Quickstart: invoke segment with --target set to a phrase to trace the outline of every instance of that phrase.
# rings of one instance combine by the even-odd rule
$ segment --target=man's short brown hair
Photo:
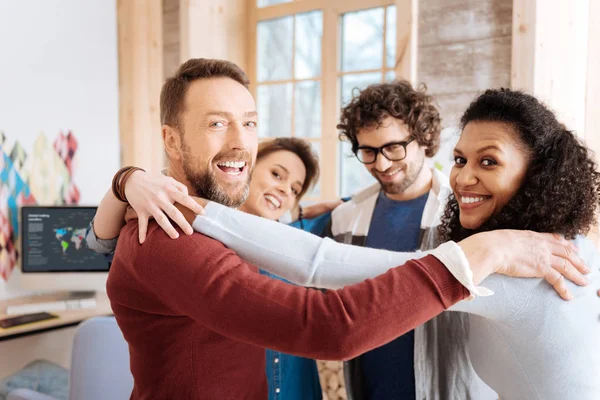
[[[341,113],[340,122],[337,127],[340,131],[340,140],[350,140],[354,154],[358,149],[357,135],[360,129],[367,128],[379,128],[385,119],[389,116],[402,120],[406,124],[411,135],[420,145],[426,147],[426,157],[432,157],[438,152],[440,142],[441,122],[439,112],[433,103],[431,96],[426,94],[426,86],[422,84],[414,90],[409,81],[400,80],[393,82],[370,85],[351,100],[349,104],[342,109]]]
[[[244,71],[234,63],[225,60],[197,58],[188,60],[180,66],[174,76],[167,79],[162,88],[160,98],[160,116],[162,125],[168,125],[174,127],[179,127],[181,111],[183,111],[185,95],[191,82],[199,79],[203,79],[225,77],[233,79],[247,88],[249,84],[248,78]]]

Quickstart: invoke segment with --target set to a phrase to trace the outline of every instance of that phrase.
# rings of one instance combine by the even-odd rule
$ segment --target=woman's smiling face
[[[298,196],[301,192],[306,178],[306,168],[301,158],[296,154],[287,150],[278,150],[258,159],[252,174],[249,196],[240,209],[251,214],[273,220],[277,220],[285,213],[293,208],[298,200]]]
[[[463,130],[461,137],[454,150],[454,158],[455,162],[450,175],[450,183],[460,208],[460,224],[467,229],[477,229],[493,215],[499,212],[516,193],[521,186],[525,177],[530,159],[526,146],[521,140],[511,125],[500,122],[473,121],[467,124]]]

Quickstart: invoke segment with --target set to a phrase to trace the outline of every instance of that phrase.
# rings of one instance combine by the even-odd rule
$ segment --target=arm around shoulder
[[[184,236],[176,241],[168,239],[167,246],[155,242],[147,251],[147,255],[139,261],[150,265],[157,295],[176,312],[191,317],[214,331],[231,338],[301,356],[325,359],[347,359],[384,344],[430,319],[447,307],[466,296],[466,292],[439,261],[431,256],[407,264],[374,279],[336,291],[323,292],[295,286],[258,274],[256,268],[248,264],[220,243],[200,235]]]

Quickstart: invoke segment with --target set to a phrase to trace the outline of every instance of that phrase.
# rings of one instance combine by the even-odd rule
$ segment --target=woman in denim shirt
[[[319,163],[308,142],[297,138],[278,138],[263,142],[259,145],[256,164],[253,170],[248,199],[239,209],[244,212],[272,220],[280,220],[297,206],[302,196],[317,183],[319,174]],[[268,382],[270,400],[315,400],[322,399],[322,394],[317,367],[315,361],[266,349],[266,371]],[[104,253],[113,253],[116,246],[118,232],[124,223],[114,226],[115,221],[124,221],[125,207],[114,206],[118,201],[109,190],[100,205],[98,215],[110,213],[117,216],[109,220],[102,218],[92,222],[88,230],[87,239],[88,246],[96,251]],[[165,177],[153,178],[141,171],[135,173],[128,182],[127,188],[136,194],[127,197],[134,206],[136,201],[146,201],[147,194],[151,193],[158,198],[158,193],[167,186],[170,178]],[[304,212],[300,209],[299,219],[290,225],[315,232],[314,222],[327,220],[324,215],[315,221],[305,221],[304,217],[309,218],[329,212],[338,202],[316,204]],[[176,238],[176,232],[171,225],[163,227],[171,237]],[[283,279],[262,270],[262,274],[279,279]],[[181,226],[184,231],[191,232],[191,228]],[[165,191],[166,198],[174,199]]]

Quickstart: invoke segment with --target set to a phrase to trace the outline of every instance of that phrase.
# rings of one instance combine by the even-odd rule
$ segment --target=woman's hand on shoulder
[[[139,226],[139,242],[144,243],[150,218],[154,218],[160,226],[174,240],[180,236],[171,222],[175,222],[186,234],[191,235],[193,230],[191,225],[183,214],[174,204],[179,204],[189,209],[196,214],[204,214],[204,209],[194,198],[189,195],[187,187],[173,178],[163,175],[154,175],[141,171],[136,171],[128,180],[125,187],[126,198],[137,215]],[[130,211],[127,218],[133,218]]]

